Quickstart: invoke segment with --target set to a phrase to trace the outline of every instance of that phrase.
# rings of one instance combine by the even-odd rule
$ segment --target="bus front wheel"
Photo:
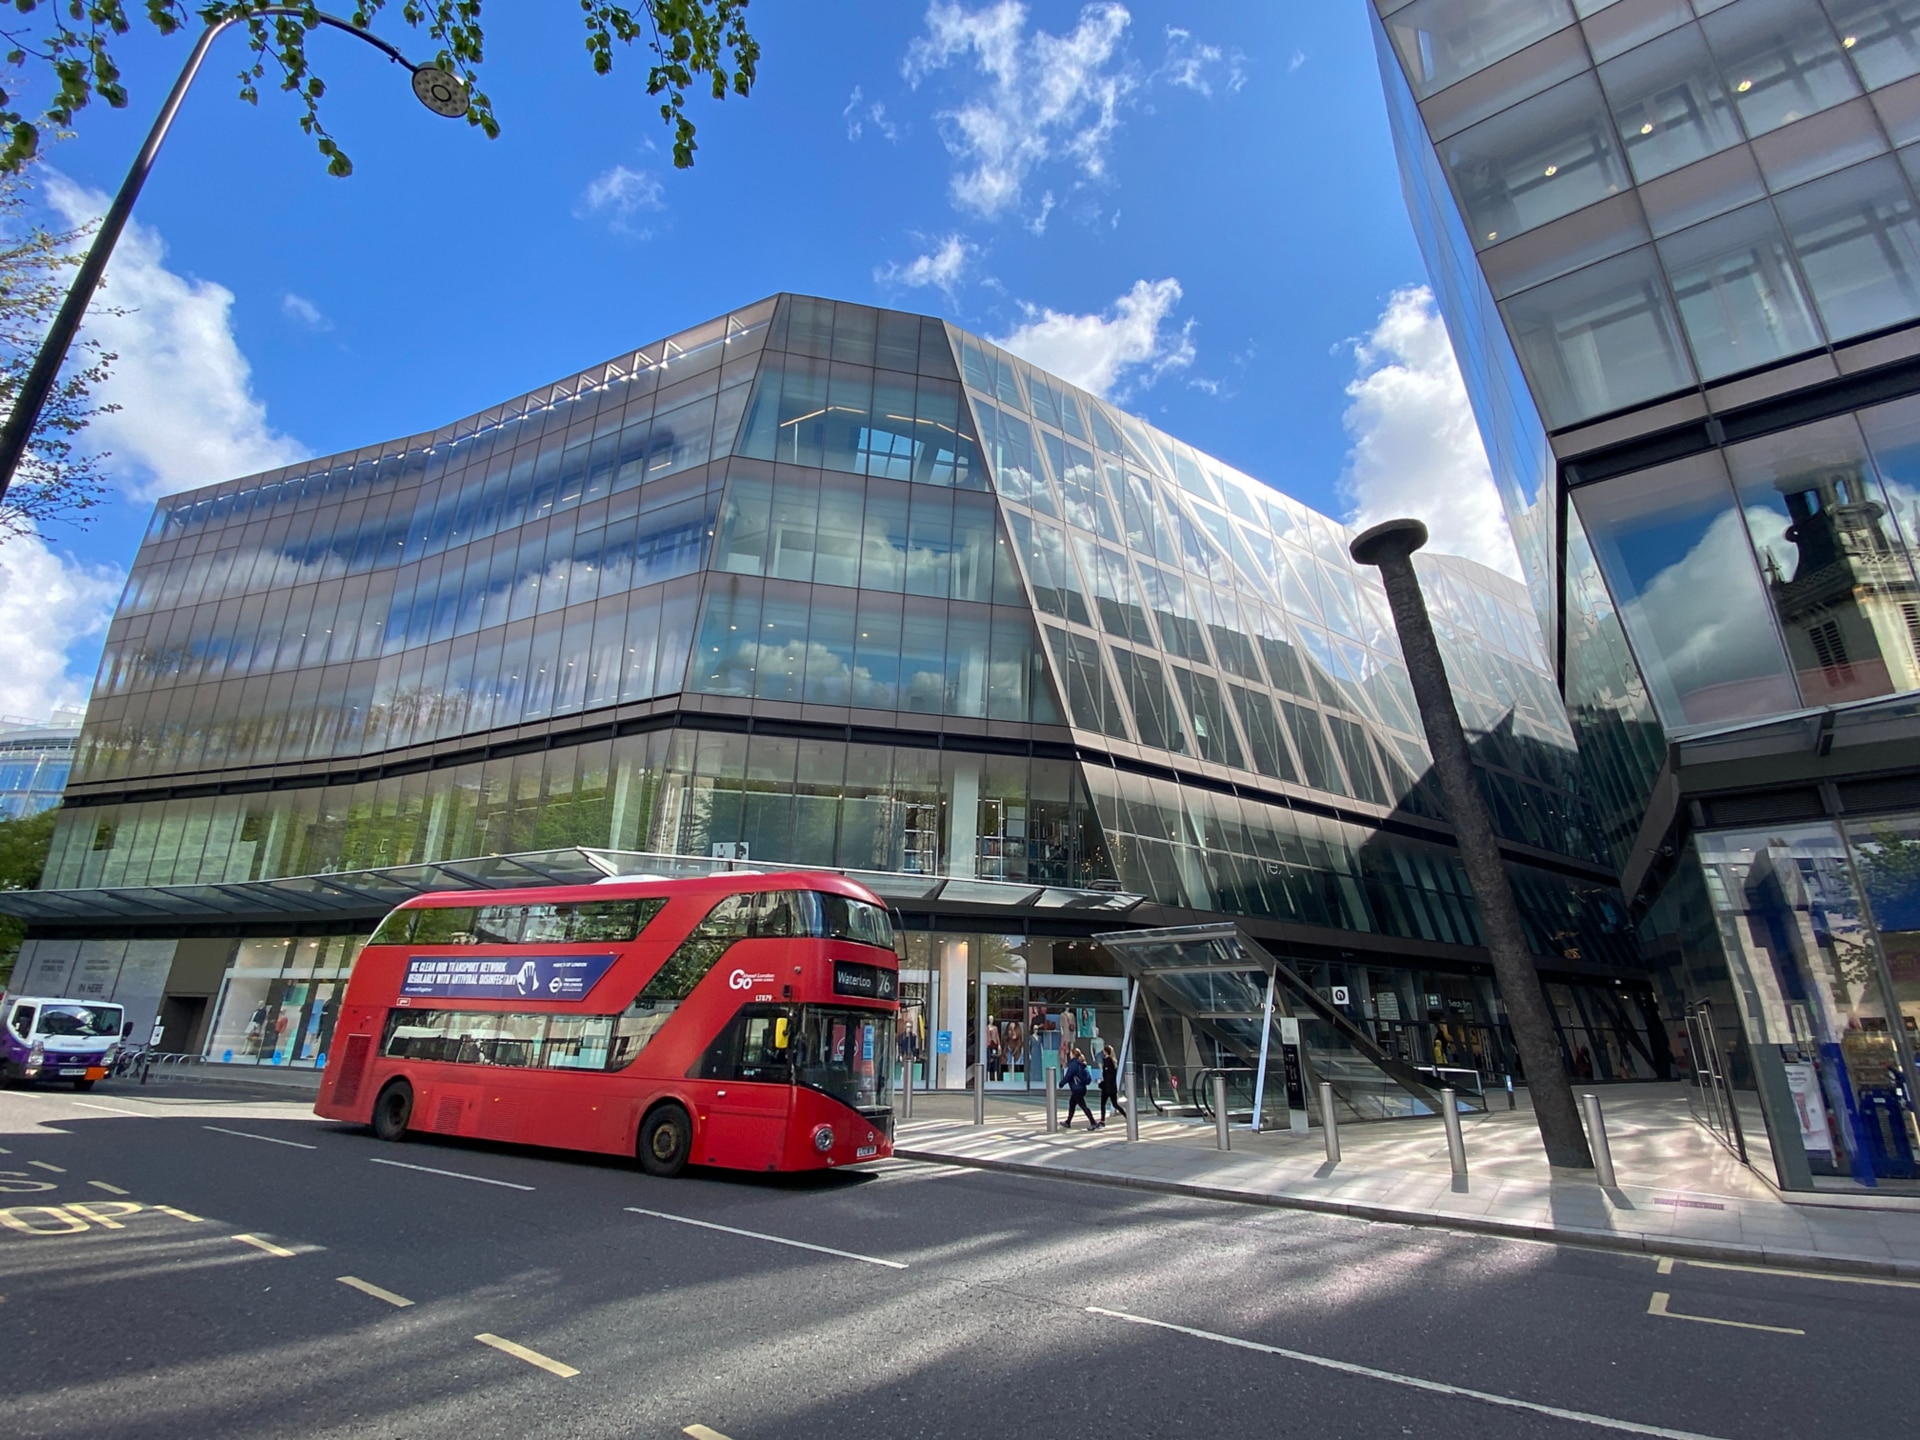
[[[405,1080],[395,1080],[382,1089],[375,1101],[372,1114],[372,1130],[377,1138],[387,1141],[399,1141],[403,1139],[410,1119],[414,1099],[411,1087]]]
[[[687,1163],[691,1148],[691,1122],[686,1112],[677,1105],[669,1104],[661,1106],[648,1114],[641,1124],[638,1153],[642,1168],[650,1175],[668,1178],[679,1175]]]

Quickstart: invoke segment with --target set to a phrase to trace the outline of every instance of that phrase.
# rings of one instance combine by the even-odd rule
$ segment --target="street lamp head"
[[[1419,519],[1403,518],[1383,522],[1364,531],[1350,543],[1349,553],[1356,562],[1365,565],[1377,566],[1390,559],[1406,557],[1427,543],[1430,533]]]
[[[418,99],[432,112],[443,117],[457,119],[466,115],[471,105],[470,91],[464,81],[451,73],[430,65],[423,65],[413,71],[412,88]]]

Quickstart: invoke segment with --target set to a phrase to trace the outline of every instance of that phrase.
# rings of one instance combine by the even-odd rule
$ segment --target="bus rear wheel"
[[[640,1128],[638,1156],[644,1172],[658,1177],[669,1178],[679,1175],[685,1167],[691,1150],[691,1122],[686,1112],[679,1105],[667,1104],[657,1108],[647,1115]]]
[[[381,1140],[395,1142],[403,1139],[410,1119],[414,1098],[410,1084],[404,1080],[394,1080],[383,1088],[374,1102],[371,1125],[374,1135]]]

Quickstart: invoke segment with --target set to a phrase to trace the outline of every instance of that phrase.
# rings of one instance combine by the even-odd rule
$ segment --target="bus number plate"
[[[861,1146],[857,1151],[857,1158],[870,1158],[876,1156],[878,1152],[878,1145]]]

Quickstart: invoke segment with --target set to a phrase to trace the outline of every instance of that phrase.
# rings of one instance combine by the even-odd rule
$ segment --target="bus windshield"
[[[800,1085],[816,1090],[859,1110],[891,1106],[891,1062],[894,1040],[895,1016],[873,1010],[807,1005],[802,1011],[795,1077]]]
[[[44,1005],[36,1028],[41,1035],[63,1037],[118,1037],[121,1030],[122,1008],[115,1005],[90,1005],[70,1003]]]

